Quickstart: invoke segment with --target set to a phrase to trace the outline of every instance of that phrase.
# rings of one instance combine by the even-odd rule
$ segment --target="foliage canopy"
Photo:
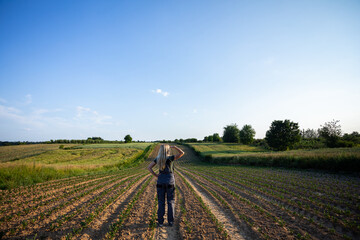
[[[230,125],[226,125],[228,126],[224,127],[223,140],[225,142],[234,143],[238,143],[240,139],[239,134],[240,130],[238,129],[237,124],[232,124]]]
[[[283,151],[286,150],[290,148],[296,143],[300,141],[300,132],[298,124],[288,120],[280,121],[282,120],[276,120],[272,122],[272,123],[269,130],[266,133],[266,138],[265,138],[269,146],[275,150]]]
[[[251,125],[244,125],[242,129],[241,129],[239,134],[241,143],[246,144],[251,144],[253,142],[254,138],[256,132],[255,131],[252,127]]]

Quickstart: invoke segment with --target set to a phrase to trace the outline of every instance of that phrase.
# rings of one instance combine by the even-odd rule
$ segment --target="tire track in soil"
[[[192,192],[182,179],[175,174],[177,188],[179,189],[179,195],[181,198],[183,206],[186,212],[184,217],[182,217],[182,212],[179,216],[181,217],[176,217],[175,224],[177,220],[179,223],[175,225],[175,229],[176,233],[174,239],[228,239],[228,237],[225,237],[217,228],[215,223],[211,219],[209,215],[202,207],[199,201]],[[178,209],[180,206],[178,202]]]
[[[246,239],[240,229],[237,227],[238,225],[234,220],[229,217],[229,213],[228,215],[217,202],[213,198],[191,179],[183,174],[184,173],[177,172],[186,179],[197,194],[201,197],[205,204],[207,204],[211,211],[216,217],[219,222],[223,225],[226,231],[231,239],[241,240],[245,240]]]
[[[81,240],[90,239],[103,239],[106,237],[106,233],[109,231],[109,227],[116,221],[121,213],[127,206],[136,193],[150,176],[151,175],[146,175],[136,183],[129,189],[122,194],[121,196],[108,206],[105,209],[98,217],[93,220],[87,228],[83,230],[82,234],[76,239],[83,239]]]

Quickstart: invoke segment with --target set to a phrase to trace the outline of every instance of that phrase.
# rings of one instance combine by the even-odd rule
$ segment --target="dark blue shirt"
[[[157,184],[175,184],[174,171],[174,162],[175,156],[174,155],[167,157],[167,158],[165,166],[165,169],[159,171],[160,174],[157,181]],[[153,161],[156,163],[157,163],[157,158]]]

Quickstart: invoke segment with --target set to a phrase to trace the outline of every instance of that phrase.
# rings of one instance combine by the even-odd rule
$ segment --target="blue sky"
[[[137,140],[156,140],[194,137],[200,139],[216,132],[222,135],[224,126],[235,123],[240,127],[250,123],[256,131],[256,138],[263,138],[272,121],[288,119],[299,123],[301,129],[316,128],[333,119],[340,120],[343,132],[360,131],[360,2],[356,0],[326,1],[116,1],[50,1],[0,0],[0,141],[40,141],[54,139],[80,139],[97,136],[110,140],[122,140],[127,133]]]

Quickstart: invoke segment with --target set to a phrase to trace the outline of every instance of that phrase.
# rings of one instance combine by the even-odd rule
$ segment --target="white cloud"
[[[152,90],[153,93],[155,93],[163,95],[165,97],[167,97],[169,94],[169,92],[164,91],[160,89],[155,89],[157,90]]]
[[[76,108],[77,112],[75,119],[81,121],[79,120],[83,121],[86,120],[94,123],[103,125],[106,124],[112,124],[112,122],[108,121],[112,119],[112,117],[111,116],[99,114],[98,112],[89,108],[79,106]]]
[[[0,117],[6,118],[14,120],[22,120],[23,117],[20,115],[21,111],[17,109],[12,107],[8,107],[1,105],[0,106]]]
[[[193,113],[196,113],[194,114],[198,113],[198,110],[197,109],[193,109]]]

